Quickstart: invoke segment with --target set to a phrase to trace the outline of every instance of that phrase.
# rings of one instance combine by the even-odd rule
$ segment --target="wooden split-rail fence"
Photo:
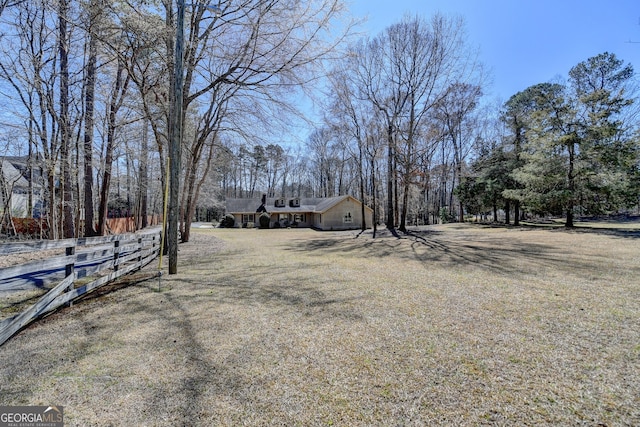
[[[0,329],[0,345],[32,321],[64,305],[68,304],[94,290],[122,276],[138,270],[153,261],[160,254],[161,228],[156,228],[145,232],[107,236],[49,241],[45,240],[8,243],[0,243],[0,256],[8,256],[29,253],[42,253],[42,257],[36,260],[0,269],[0,297],[6,300],[13,294],[40,292],[44,293],[35,304],[16,314],[5,317],[1,312]],[[17,306],[21,308],[28,304],[13,303],[11,307]],[[58,254],[45,257],[53,252]]]

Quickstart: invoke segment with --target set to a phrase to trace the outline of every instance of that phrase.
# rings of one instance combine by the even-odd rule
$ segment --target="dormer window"
[[[292,207],[300,207],[300,199],[298,198],[294,198],[289,201],[289,206]]]
[[[275,207],[280,208],[285,207],[285,200],[281,198],[279,199],[275,199]]]

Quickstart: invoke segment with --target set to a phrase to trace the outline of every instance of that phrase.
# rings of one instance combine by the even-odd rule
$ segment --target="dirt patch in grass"
[[[299,230],[192,230],[192,241],[180,246],[178,274],[133,284],[67,308],[26,329],[0,348],[0,393],[3,405],[64,405],[67,425],[146,425],[150,426],[241,425],[640,425],[640,238],[606,233],[455,225],[423,228],[399,239],[387,234],[372,240],[370,233]]]

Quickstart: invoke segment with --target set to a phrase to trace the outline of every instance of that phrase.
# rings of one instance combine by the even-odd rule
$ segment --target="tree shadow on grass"
[[[270,352],[278,345],[269,341],[274,330],[241,330],[234,332],[239,326],[234,320],[220,317],[222,312],[232,311],[237,307],[250,317],[259,313],[266,313],[275,322],[279,321],[274,313],[287,317],[294,317],[318,327],[331,322],[361,322],[363,317],[353,308],[362,297],[331,295],[322,289],[322,279],[312,283],[305,280],[305,284],[293,282],[276,283],[260,280],[264,272],[249,269],[228,271],[224,270],[210,275],[196,277],[182,276],[178,282],[167,286],[180,286],[185,292],[174,292],[175,288],[162,294],[166,301],[167,310],[158,312],[166,324],[167,338],[170,342],[173,335],[179,337],[175,349],[176,362],[188,365],[188,373],[180,382],[179,388],[173,392],[183,397],[187,404],[180,409],[181,425],[201,425],[204,421],[199,415],[207,411],[201,395],[227,402],[235,401],[239,407],[247,407],[254,398],[251,390],[260,389],[260,377],[249,378],[245,375],[260,356],[261,346],[265,345]],[[203,328],[219,325],[210,331],[213,335],[240,333],[250,334],[251,338],[227,353],[225,359],[219,363],[213,363],[211,358],[205,355],[212,350],[211,345],[201,343]],[[199,323],[193,311],[207,307],[214,309],[213,320],[205,326]],[[295,272],[295,267],[274,267],[274,274],[290,274]],[[161,390],[157,390],[152,402],[162,402],[166,397]],[[255,406],[252,410],[259,413],[261,409]]]
[[[314,321],[320,322],[336,318],[347,319],[355,321],[361,320],[360,316],[352,310],[352,305],[364,296],[338,296],[325,290],[328,280],[320,274],[313,275],[306,272],[320,272],[322,267],[308,263],[301,263],[294,265],[279,265],[275,263],[266,271],[259,268],[251,268],[235,270],[222,269],[205,276],[196,278],[182,278],[181,283],[198,287],[204,285],[207,292],[200,292],[195,298],[204,298],[217,304],[233,304],[245,306],[249,305],[291,310],[298,312]]]
[[[412,230],[406,233],[392,233],[388,229],[374,239],[364,235],[354,238],[345,235],[341,237],[332,237],[304,240],[300,239],[292,243],[288,250],[304,250],[317,253],[319,257],[324,253],[330,253],[369,259],[395,257],[401,260],[416,260],[428,265],[437,265],[447,267],[467,267],[480,268],[500,274],[509,275],[528,273],[536,274],[542,269],[554,268],[560,271],[576,272],[593,270],[602,260],[596,255],[569,254],[561,245],[556,245],[551,237],[548,242],[535,242],[516,234],[506,237],[501,234],[490,234],[464,233],[466,225],[458,229],[445,231],[429,229]],[[598,230],[593,234],[604,234],[613,236],[632,237],[633,233],[608,230]],[[529,227],[516,230],[528,231]],[[574,230],[565,230],[568,234]],[[403,268],[400,263],[397,268]]]
[[[523,231],[544,231],[566,233],[575,233],[601,235],[610,236],[633,239],[640,238],[640,224],[636,220],[624,221],[599,221],[619,225],[629,222],[639,226],[632,228],[617,226],[606,227],[594,225],[586,225],[592,222],[583,220],[572,227],[566,227],[562,224],[532,223],[525,222],[517,226],[508,225],[499,223],[484,223],[472,224],[477,228],[487,228],[515,229]],[[469,224],[461,224],[462,227]]]

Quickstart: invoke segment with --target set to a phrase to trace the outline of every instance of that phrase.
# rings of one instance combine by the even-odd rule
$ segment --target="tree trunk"
[[[568,173],[567,174],[569,195],[569,199],[567,202],[566,216],[566,220],[565,227],[570,228],[574,226],[574,217],[573,210],[574,204],[575,182],[574,170],[575,158],[575,144],[574,140],[570,140],[568,144],[569,158]]]
[[[462,160],[463,159],[459,158],[456,160],[458,164],[456,168],[457,180],[459,186],[462,182]],[[459,221],[460,223],[464,223],[464,209],[462,201],[458,200],[459,216]],[[455,177],[454,179],[454,187],[455,185]]]
[[[148,139],[147,126],[145,121],[144,131],[142,136],[141,151],[142,149],[139,170],[140,179],[139,186],[139,203],[140,209],[139,213],[140,219],[140,228],[145,229],[148,225]]]
[[[387,176],[387,212],[386,225],[388,229],[393,230],[395,227],[393,189],[394,184],[393,167],[394,154],[393,143],[393,125],[389,122],[387,133],[388,152],[387,159],[387,169],[388,167]]]
[[[376,236],[377,230],[377,211],[378,213],[377,204],[377,197],[375,169],[375,154],[371,154],[371,183],[373,203],[373,214],[372,219],[373,225],[373,238],[377,237]]]
[[[571,207],[572,208],[568,208],[566,212],[566,220],[565,227],[572,228],[570,227],[574,227],[574,219],[573,208]]]
[[[430,191],[430,178],[429,173],[430,172],[426,171],[424,177],[424,204],[426,211],[426,215],[424,215],[426,218],[426,225],[429,225],[431,223],[431,219],[429,216]]]
[[[107,143],[105,157],[105,166],[100,193],[97,234],[102,235],[106,235],[106,223],[108,211],[108,204],[111,176],[112,178],[112,169],[113,155],[115,148],[115,137],[116,117],[119,106],[119,101],[118,99],[121,95],[121,91],[126,91],[126,85],[122,81],[122,75],[124,68],[122,61],[118,61],[118,66],[116,74],[116,78],[114,92],[110,103],[107,133]]]
[[[407,232],[406,225],[406,220],[408,208],[409,196],[409,183],[405,182],[403,188],[403,197],[401,215],[399,230],[403,232]],[[405,175],[405,180],[407,180],[407,178]]]
[[[194,193],[196,185],[196,180],[198,164],[200,157],[199,153],[202,149],[202,142],[198,141],[192,149],[192,153],[187,161],[188,163],[184,180],[180,212],[181,212],[180,230],[181,236],[181,242],[185,243],[189,241],[191,219],[194,213],[195,206],[197,202],[197,198]]]
[[[49,166],[47,171],[48,195],[48,201],[47,218],[50,232],[49,233],[49,239],[53,240],[59,238],[59,229],[57,225],[56,205],[55,188],[55,175],[53,165]]]
[[[28,181],[28,196],[27,217],[32,218],[33,216],[33,185],[34,175],[33,171],[34,163],[33,152],[33,148],[35,145],[35,141],[33,141],[33,120],[29,120],[29,135],[28,158],[27,165],[29,177]]]
[[[94,113],[95,79],[97,59],[97,54],[96,39],[93,32],[95,24],[95,14],[99,12],[97,3],[93,1],[90,8],[91,17],[89,27],[90,28],[88,46],[89,55],[86,69],[85,92],[85,115],[84,138],[84,208],[85,216],[84,233],[85,237],[96,236],[96,231],[94,226],[93,179],[93,147]]]
[[[360,185],[361,216],[362,218],[361,230],[365,231],[367,227],[366,225],[365,206],[365,180],[363,166],[363,160],[364,162],[363,153],[362,140],[358,137],[358,170]]]
[[[493,206],[493,222],[497,222],[498,220],[498,209],[496,201],[494,199]]]
[[[407,141],[407,151],[405,160],[405,164],[403,192],[403,198],[401,214],[401,218],[399,230],[403,232],[407,231],[406,225],[408,210],[410,186],[411,186],[411,174],[413,167],[413,132],[411,129]],[[413,124],[415,120],[415,113],[412,107],[410,117],[411,128],[413,128]]]
[[[173,69],[172,102],[173,107],[170,118],[170,148],[169,152],[170,160],[170,182],[168,212],[167,242],[169,262],[169,274],[177,274],[178,240],[179,199],[180,181],[182,132],[184,97],[183,72],[184,14],[185,4],[184,0],[177,0],[177,7],[175,48]]]
[[[393,191],[394,199],[393,205],[394,203],[394,229],[400,215],[399,212],[399,193],[398,182],[397,157],[397,148],[394,143],[393,175],[394,189]]]
[[[68,59],[69,37],[67,29],[67,13],[68,5],[66,0],[61,0],[59,4],[59,39],[60,77],[60,150],[62,174],[62,180],[61,187],[63,204],[62,205],[62,215],[63,235],[66,239],[75,237],[75,233],[73,209],[73,196],[71,188],[71,177],[69,152],[70,138],[69,95],[69,78]]]

